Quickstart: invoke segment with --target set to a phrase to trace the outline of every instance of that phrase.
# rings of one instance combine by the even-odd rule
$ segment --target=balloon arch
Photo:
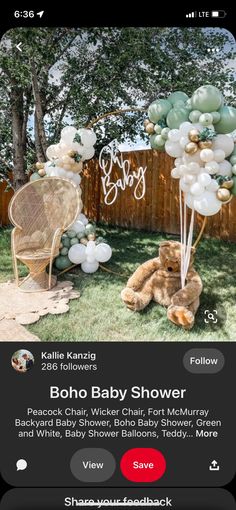
[[[71,125],[62,129],[60,143],[48,147],[47,152],[48,162],[35,164],[39,173],[33,174],[32,178],[40,178],[45,175],[69,178],[80,190],[81,174],[83,167],[83,162],[93,158],[95,151],[96,136],[92,128],[98,122],[110,116],[124,114],[130,112],[148,112],[148,117],[144,122],[145,129],[150,138],[151,148],[160,151],[164,151],[175,159],[174,166],[171,172],[172,178],[179,179],[180,226],[182,251],[181,256],[181,282],[183,287],[188,269],[192,244],[195,211],[205,217],[200,233],[195,244],[199,241],[205,226],[207,217],[218,213],[223,205],[229,203],[236,191],[236,152],[235,137],[233,132],[236,128],[236,109],[224,104],[224,98],[220,90],[212,85],[204,85],[197,89],[190,98],[185,92],[175,91],[166,98],[156,100],[150,104],[148,110],[141,108],[129,108],[112,111],[98,117],[93,120],[84,128],[77,129]],[[67,257],[70,263],[82,264],[81,268],[87,272],[93,272],[97,270],[99,263],[107,261],[111,256],[111,248],[104,241],[96,244],[94,239],[88,239],[86,243],[74,241],[69,248]],[[89,230],[86,217],[82,214],[70,229],[83,237],[85,229]],[[191,217],[189,226],[187,226],[187,208],[191,208]],[[82,211],[82,200],[80,206]],[[92,230],[89,235],[93,234]]]

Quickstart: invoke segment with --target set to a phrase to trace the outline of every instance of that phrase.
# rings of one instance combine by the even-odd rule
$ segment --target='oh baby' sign
[[[117,154],[114,144],[110,145],[106,146],[100,151],[99,160],[99,165],[103,173],[101,178],[104,196],[104,201],[106,205],[112,205],[115,201],[118,195],[119,190],[124,191],[128,188],[133,188],[133,195],[138,201],[144,197],[146,190],[145,174],[148,167],[139,167],[133,170],[131,168],[131,164],[129,160],[124,160],[122,154]],[[120,171],[118,176],[116,179],[112,174],[112,170],[115,163]]]

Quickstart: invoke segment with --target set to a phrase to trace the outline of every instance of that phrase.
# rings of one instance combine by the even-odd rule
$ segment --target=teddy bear
[[[202,282],[198,273],[194,270],[193,265],[195,249],[191,248],[190,260],[184,288],[181,288],[181,278],[180,274],[181,262],[181,243],[174,241],[165,241],[160,243],[159,256],[141,264],[129,279],[126,286],[121,293],[121,297],[123,301],[130,310],[137,311],[143,310],[152,300],[161,305],[167,307],[167,317],[173,323],[186,329],[190,329],[194,326],[195,316],[199,306],[199,298],[202,291]]]

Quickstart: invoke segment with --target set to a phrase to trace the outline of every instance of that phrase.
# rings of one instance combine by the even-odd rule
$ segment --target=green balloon
[[[170,130],[170,128],[163,128],[161,132],[162,139],[163,137],[166,141],[168,138],[168,134]]]
[[[61,240],[63,245],[63,246],[69,248],[70,246],[70,239],[67,237],[63,237],[63,235]]]
[[[234,182],[234,184],[232,188],[230,190],[233,195],[236,196],[236,176],[233,176],[232,178]]]
[[[230,133],[236,129],[236,110],[234,107],[228,106],[224,106],[219,109],[220,116],[220,121],[215,124],[215,129],[217,133],[225,134]]]
[[[159,150],[163,148],[165,143],[165,139],[163,139],[161,135],[158,135],[154,134],[156,135],[151,135],[150,140],[150,144],[152,149],[156,149]],[[160,143],[161,139],[163,140],[163,144]]]
[[[30,176],[30,180],[31,182],[34,181],[41,179],[40,175],[36,172],[35,172]]]
[[[181,124],[189,119],[189,111],[184,108],[176,109],[172,108],[168,114],[167,117],[167,124],[170,129],[178,129],[180,125]]]
[[[199,118],[199,122],[204,126],[208,126],[212,124],[213,122],[213,116],[209,113],[204,113],[206,114],[201,114]]]
[[[85,230],[82,232],[77,233],[77,237],[79,240],[83,238],[85,235]]]
[[[76,232],[73,230],[68,230],[67,233],[67,235],[70,239],[76,237]]]
[[[148,116],[151,122],[156,123],[163,117],[167,115],[171,108],[171,104],[168,100],[162,99],[158,99],[160,100],[157,100],[152,103],[151,104],[148,109]]]
[[[185,106],[185,108],[190,111],[192,110],[192,105],[191,98],[190,98],[186,101]]]
[[[95,233],[96,232],[96,228],[93,224],[89,223],[88,223],[85,228],[85,232],[86,236],[92,233]]]
[[[71,239],[70,240],[70,245],[73,246],[74,244],[78,244],[78,240],[77,236]]]
[[[184,108],[185,108],[185,104],[184,101],[178,100],[180,101],[176,101],[173,106],[175,109]]]
[[[213,124],[216,124],[218,121],[219,123],[219,121],[221,117],[220,118],[220,113],[218,112],[211,112],[211,114],[213,118]]]
[[[233,156],[232,154],[229,160],[232,165],[235,165],[236,163],[236,155],[233,154]]]
[[[154,130],[156,134],[160,134],[162,130],[161,126],[158,124],[156,124],[154,128]]]
[[[173,106],[176,102],[180,101],[183,101],[185,103],[189,98],[187,94],[181,91],[177,91],[172,93],[171,93],[169,97],[168,96],[168,100]]]
[[[193,123],[197,123],[201,115],[201,112],[198,110],[192,110],[189,115],[189,120]]]
[[[207,112],[217,111],[220,107],[222,103],[222,95],[220,91],[216,87],[212,85],[204,85],[197,89],[193,94],[192,99],[191,97],[193,108],[199,110],[203,113],[209,113]]]
[[[61,256],[60,254],[55,260],[55,265],[58,270],[63,270],[71,266],[72,264],[67,255],[65,256]]]
[[[68,248],[67,247],[63,247],[60,251],[60,253],[63,257],[64,256],[68,254]]]

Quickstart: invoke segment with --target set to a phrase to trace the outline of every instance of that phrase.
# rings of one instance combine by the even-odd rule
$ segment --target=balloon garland
[[[206,217],[216,214],[221,210],[222,205],[228,203],[236,193],[236,153],[235,138],[232,132],[236,129],[236,109],[230,106],[224,105],[224,99],[220,90],[211,85],[205,85],[195,90],[191,98],[181,91],[177,91],[170,94],[167,99],[159,99],[151,103],[148,109],[148,118],[144,121],[145,129],[150,137],[151,148],[161,151],[165,150],[168,155],[175,158],[175,165],[171,172],[172,177],[179,180],[180,214],[180,225],[182,249],[181,266],[181,279],[183,288],[188,268],[192,243],[194,219],[195,211]],[[187,237],[187,207],[192,210],[189,231]]]
[[[92,158],[95,152],[94,147],[96,140],[96,136],[93,130],[84,128],[77,129],[72,126],[67,126],[61,130],[61,138],[59,143],[48,147],[46,154],[49,161],[45,163],[36,163],[37,172],[31,175],[31,180],[39,179],[45,176],[67,178],[76,185],[80,192],[80,197],[82,193],[80,186],[81,180],[80,174],[83,169],[83,162]],[[81,264],[81,269],[87,273],[93,273],[97,271],[99,267],[99,263],[107,262],[112,256],[112,251],[110,246],[105,242],[103,238],[96,236],[96,226],[89,221],[81,211],[83,206],[81,198],[80,199],[79,210],[79,214],[75,222],[68,231],[62,235],[59,255],[55,260],[55,266],[60,270],[69,269],[72,264]]]

